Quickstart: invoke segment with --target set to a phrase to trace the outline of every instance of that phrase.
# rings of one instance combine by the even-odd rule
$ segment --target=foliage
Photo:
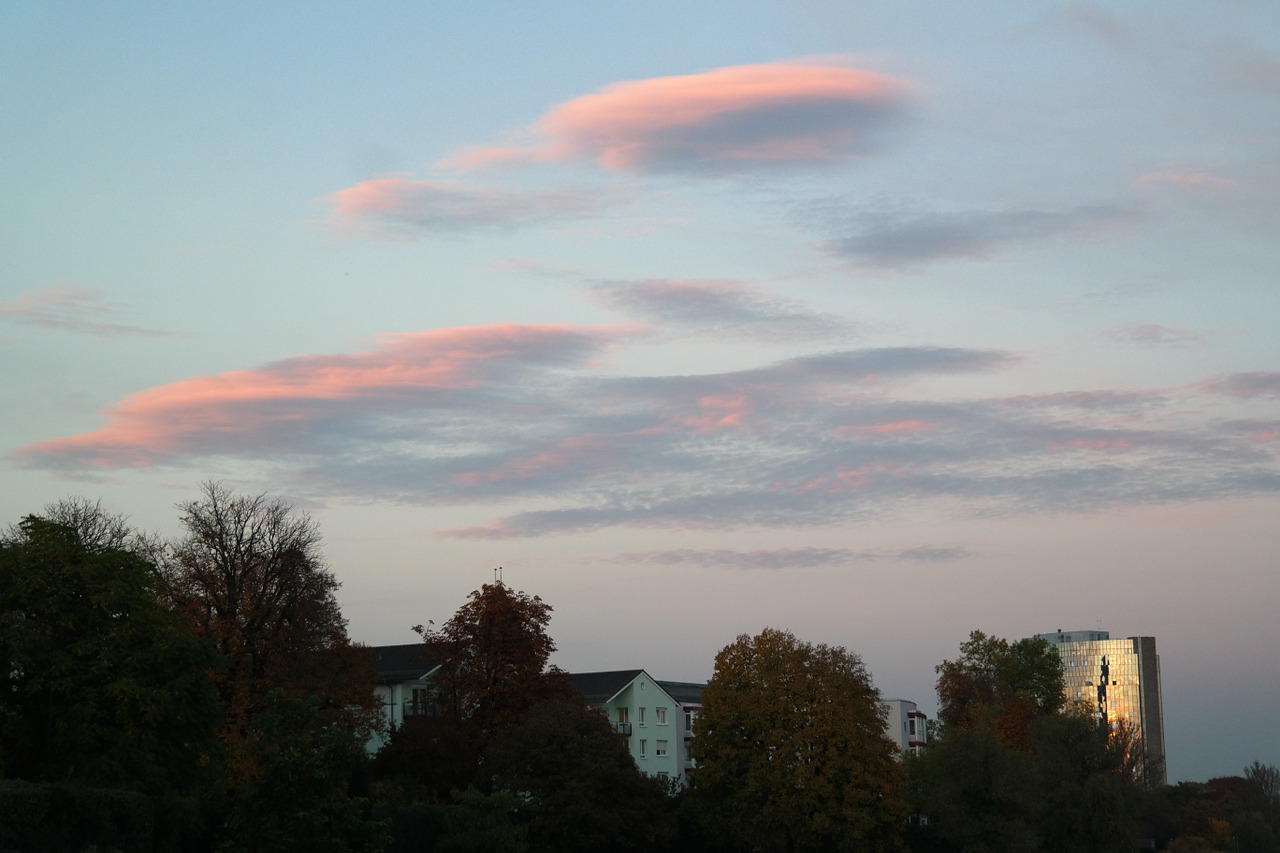
[[[110,849],[130,853],[147,853],[152,850],[154,812],[152,800],[141,793],[85,787],[60,783],[35,783],[9,779],[0,780],[0,850],[55,851]]]
[[[1124,738],[1113,738],[1084,709],[1065,706],[1058,654],[1043,640],[1021,640],[1013,643],[975,631],[961,647],[961,658],[937,666],[941,724],[923,755],[909,763],[912,810],[928,820],[915,822],[909,836],[914,850],[1016,851],[1052,850],[1073,853],[1130,849],[1134,840],[1138,789],[1130,767],[1134,745]]]
[[[320,555],[321,536],[315,522],[276,497],[235,495],[220,483],[206,482],[201,499],[180,504],[186,536],[172,545],[164,567],[172,607],[189,621],[195,632],[213,642],[226,663],[215,675],[226,718],[223,735],[232,756],[232,783],[237,785],[254,777],[257,762],[251,745],[259,739],[254,718],[265,710],[272,691],[281,690],[289,697],[322,697],[321,724],[374,725],[373,674],[367,656],[349,642],[335,595],[338,584]]]
[[[960,647],[961,655],[956,661],[946,660],[935,669],[938,674],[939,719],[946,726],[967,727],[989,722],[994,724],[1006,745],[1024,748],[1028,745],[1033,719],[1062,710],[1065,700],[1060,658],[1049,643],[1041,639],[1023,639],[1012,643],[975,630]]]
[[[350,795],[353,776],[363,761],[363,746],[367,732],[361,727],[325,714],[322,701],[317,698],[294,698],[277,689],[268,695],[265,709],[255,717],[257,742],[253,745],[259,772],[238,791],[223,832],[221,851],[283,851],[304,850],[328,853],[381,850],[387,841],[387,825],[370,819],[370,801]]]
[[[485,741],[492,733],[519,720],[527,709],[548,693],[547,664],[556,646],[546,630],[553,609],[539,597],[515,591],[500,582],[481,586],[439,631],[417,626],[417,630],[444,663],[435,681],[441,688],[447,714],[469,720]]]
[[[217,703],[206,674],[217,663],[212,648],[192,635],[159,601],[164,582],[153,563],[124,547],[129,538],[120,531],[84,540],[77,529],[34,516],[24,519],[0,546],[0,751],[3,775],[35,781],[68,781],[154,793],[186,793],[200,788],[216,747]]]
[[[529,848],[524,827],[517,824],[515,817],[518,800],[516,795],[503,791],[485,794],[473,788],[454,790],[447,801],[438,803],[417,801],[384,805],[379,811],[391,823],[393,836],[388,849],[389,853],[525,853]]]
[[[897,848],[906,810],[902,798],[903,774],[894,743],[885,735],[880,698],[860,658],[843,648],[802,642],[789,632],[767,628],[755,637],[743,635],[717,654],[714,675],[703,697],[703,708],[695,724],[694,750],[698,763],[693,790],[695,811],[711,832],[754,850],[884,850]]]
[[[664,783],[641,775],[623,742],[602,714],[587,707],[576,697],[552,697],[534,706],[522,721],[504,730],[491,748],[485,764],[493,789],[519,792],[518,819],[527,829],[531,849],[589,853],[600,850],[644,852],[662,850],[674,833],[674,817],[669,807]]]

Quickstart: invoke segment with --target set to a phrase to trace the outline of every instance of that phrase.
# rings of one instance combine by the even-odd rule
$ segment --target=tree
[[[98,505],[72,501],[54,506],[75,508],[74,527],[35,516],[27,517],[0,542],[0,774],[35,781],[67,781],[167,795],[191,794],[203,786],[216,746],[218,706],[206,673],[217,664],[214,649],[195,637],[161,602],[163,580],[155,564],[125,547],[133,536],[122,519],[104,514]]]
[[[547,630],[553,608],[537,596],[511,590],[504,583],[485,584],[438,630],[415,627],[443,663],[433,682],[439,688],[446,717],[464,722],[480,755],[498,732],[518,722],[535,703],[554,694],[566,695],[571,688],[548,669],[549,660],[556,647]]]
[[[1012,643],[975,630],[960,647],[961,655],[956,661],[946,660],[935,669],[938,675],[939,718],[944,725],[966,727],[978,725],[983,717],[994,714],[992,721],[1007,745],[1025,747],[1029,742],[1032,723],[1036,717],[1054,713],[1063,708],[1065,700],[1060,658],[1049,643],[1041,639],[1023,639]]]
[[[320,555],[320,532],[314,521],[277,497],[237,495],[218,483],[204,483],[202,498],[179,505],[186,536],[170,545],[164,568],[172,607],[187,619],[196,633],[212,642],[223,657],[223,666],[212,671],[226,719],[221,734],[230,760],[225,777],[227,799],[221,827],[222,844],[231,849],[308,849],[296,835],[306,826],[323,835],[323,850],[359,850],[376,844],[378,826],[367,823],[367,807],[351,797],[349,788],[365,766],[363,747],[380,718],[374,693],[375,678],[369,656],[351,644],[334,594],[339,585]]]
[[[674,834],[675,827],[664,784],[643,775],[605,716],[586,706],[579,697],[554,697],[535,704],[522,721],[503,730],[492,745],[484,763],[494,791],[509,791],[517,797],[516,819],[526,828],[532,850],[592,853],[599,850],[645,853],[663,850]]]
[[[1137,789],[1126,762],[1132,760],[1132,737],[1112,739],[1083,707],[1065,705],[1060,659],[1049,643],[1036,639],[1011,642],[974,631],[962,646],[960,658],[937,666],[940,725],[926,752],[910,764],[912,811],[928,816],[928,823],[911,830],[912,847],[923,850],[1026,851],[1050,849],[1073,852],[1127,850],[1133,841]]]
[[[321,536],[316,522],[277,497],[236,495],[220,483],[206,482],[201,499],[179,505],[186,536],[171,545],[164,567],[172,607],[189,620],[196,633],[209,639],[224,657],[226,666],[215,675],[226,716],[224,736],[234,755],[233,780],[253,772],[253,760],[245,748],[253,739],[253,717],[266,708],[268,696],[277,689],[292,697],[321,697],[327,712],[341,717],[374,710],[372,667],[351,643],[334,594],[339,584],[324,564],[320,551]]]
[[[699,766],[693,778],[694,807],[709,831],[752,850],[891,850],[900,846],[899,832],[906,815],[903,797],[903,772],[894,743],[887,737],[879,694],[859,657],[843,648],[802,642],[789,632],[767,628],[755,637],[743,635],[717,654],[714,674],[703,697],[703,709],[695,723],[694,754]]]

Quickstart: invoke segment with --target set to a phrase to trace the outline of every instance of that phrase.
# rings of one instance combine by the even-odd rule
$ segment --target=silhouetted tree
[[[196,633],[211,640],[226,661],[214,676],[227,718],[223,736],[233,756],[232,781],[234,785],[256,773],[252,745],[256,740],[253,718],[267,707],[267,696],[279,689],[287,696],[319,698],[324,704],[321,719],[361,720],[372,726],[375,705],[371,664],[350,642],[335,596],[338,582],[324,564],[320,551],[321,536],[315,522],[276,497],[236,495],[220,483],[206,482],[201,499],[179,505],[186,536],[172,544],[164,568],[172,607],[189,621]]]
[[[218,708],[207,674],[218,663],[213,648],[195,637],[160,601],[164,581],[154,564],[125,547],[132,535],[125,523],[84,502],[73,504],[84,513],[75,528],[32,515],[8,532],[0,547],[0,775],[36,781],[67,781],[160,794],[193,793],[205,784],[216,747]]]

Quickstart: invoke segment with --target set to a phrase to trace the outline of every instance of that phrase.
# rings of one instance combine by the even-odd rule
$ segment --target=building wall
[[[927,746],[927,716],[919,710],[915,702],[899,699],[890,699],[883,702],[886,722],[886,733],[898,746],[899,752],[917,754]]]
[[[625,738],[630,753],[637,766],[645,775],[679,780],[683,781],[689,761],[686,739],[684,707],[673,699],[646,674],[641,674],[608,703],[606,710],[610,722],[623,725],[630,724],[629,734],[619,734]]]
[[[1085,703],[1094,715],[1114,726],[1120,720],[1129,721],[1143,739],[1149,784],[1164,784],[1166,780],[1162,702],[1159,661],[1154,637],[1133,637],[1110,640],[1108,632],[1056,632],[1036,635],[1054,645],[1062,660],[1067,701]],[[1086,634],[1102,635],[1092,639],[1071,639]]]

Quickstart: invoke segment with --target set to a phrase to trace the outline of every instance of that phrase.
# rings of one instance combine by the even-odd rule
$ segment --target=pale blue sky
[[[202,478],[289,497],[321,521],[353,637],[374,644],[412,641],[409,625],[445,618],[501,564],[508,582],[552,603],[559,665],[580,670],[639,666],[669,680],[708,678],[715,652],[738,634],[772,626],[860,652],[884,691],[934,708],[933,670],[975,628],[1011,638],[1062,628],[1156,635],[1162,655],[1171,779],[1233,774],[1253,759],[1280,762],[1271,713],[1280,698],[1280,512],[1280,204],[1280,6],[1264,2],[1022,3],[58,4],[0,5],[0,393],[0,509],[8,522],[70,493],[90,496],[166,534]]]

